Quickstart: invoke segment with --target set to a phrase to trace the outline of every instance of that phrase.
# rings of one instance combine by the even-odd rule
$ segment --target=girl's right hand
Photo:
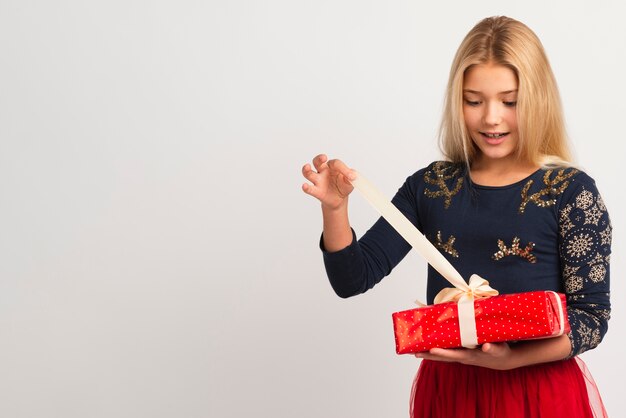
[[[335,159],[329,161],[325,154],[320,154],[313,159],[314,171],[309,163],[305,164],[302,169],[303,176],[313,184],[305,183],[302,186],[302,190],[306,193],[316,198],[322,203],[322,207],[332,210],[338,209],[347,204],[348,195],[352,192],[353,187],[349,180],[355,180],[356,176],[355,171],[347,167],[341,160]]]

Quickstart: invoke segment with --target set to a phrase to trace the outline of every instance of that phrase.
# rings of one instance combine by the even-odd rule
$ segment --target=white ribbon
[[[478,346],[474,306],[474,300],[498,295],[498,291],[490,287],[488,281],[475,274],[470,277],[469,285],[470,291],[466,291],[456,288],[443,288],[437,295],[434,300],[435,303],[442,303],[452,301],[457,301],[461,343],[463,347],[473,348]]]
[[[370,182],[358,172],[356,178],[350,182],[364,197],[415,250],[437,271],[455,287],[443,289],[435,299],[435,303],[440,303],[448,301],[457,301],[462,347],[475,348],[477,344],[477,337],[474,306],[475,297],[483,298],[497,295],[498,291],[488,286],[488,282],[476,275],[472,275],[469,284],[465,282],[461,275],[428,239],[416,229],[414,225]]]

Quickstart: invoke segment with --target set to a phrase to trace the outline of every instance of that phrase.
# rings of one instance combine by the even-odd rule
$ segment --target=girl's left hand
[[[450,349],[432,348],[429,352],[417,353],[415,357],[424,359],[448,362],[458,362],[464,364],[477,366],[500,370],[506,370],[520,367],[515,362],[514,352],[507,343],[487,343],[475,349],[462,348],[454,349]]]

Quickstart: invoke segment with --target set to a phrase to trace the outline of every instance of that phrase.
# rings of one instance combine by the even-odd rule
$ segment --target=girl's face
[[[476,160],[482,164],[486,163],[510,161],[514,161],[518,140],[518,133],[516,107],[518,84],[517,78],[513,70],[505,66],[488,63],[471,66],[465,73],[463,88],[463,105],[464,121],[472,139],[479,151]]]

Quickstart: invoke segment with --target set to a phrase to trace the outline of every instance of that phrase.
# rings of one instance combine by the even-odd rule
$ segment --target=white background
[[[449,66],[461,38],[480,18],[501,13],[517,18],[535,30],[546,47],[561,89],[568,125],[581,165],[595,178],[612,215],[614,234],[612,288],[613,318],[602,346],[582,356],[595,376],[610,415],[617,416],[626,409],[623,391],[626,304],[623,278],[624,184],[625,13],[620,1],[431,2],[370,0],[166,1],[129,0],[87,1],[0,0],[0,417],[406,417],[409,391],[418,361],[395,355],[390,313],[411,307],[415,298],[425,299],[425,263],[413,253],[370,293],[343,301],[334,295],[328,283],[317,244],[321,227],[319,204],[301,192],[301,166],[320,151],[341,158],[364,173],[391,197],[407,176],[439,156],[435,138]],[[352,224],[360,234],[377,218],[374,211],[356,194],[351,202]]]

